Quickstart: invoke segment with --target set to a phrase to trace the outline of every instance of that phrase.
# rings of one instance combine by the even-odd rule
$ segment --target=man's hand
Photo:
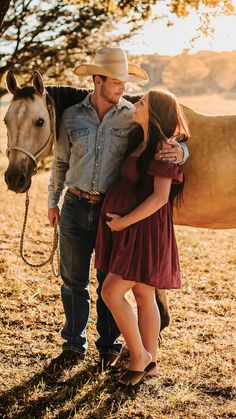
[[[48,211],[48,217],[50,224],[51,227],[57,226],[59,223],[60,213],[59,215],[59,210],[58,206],[57,206],[53,208],[49,208]]]
[[[156,152],[155,158],[159,160],[168,161],[177,164],[181,163],[183,161],[184,153],[183,149],[182,148],[178,142],[174,139],[168,139],[167,141],[162,143],[162,148],[157,154]]]

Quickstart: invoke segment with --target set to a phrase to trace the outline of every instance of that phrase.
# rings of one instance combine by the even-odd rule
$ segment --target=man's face
[[[104,81],[103,79],[101,83],[100,94],[103,99],[109,103],[116,104],[117,104],[124,93],[126,88],[126,82],[111,78],[107,77],[108,78]]]

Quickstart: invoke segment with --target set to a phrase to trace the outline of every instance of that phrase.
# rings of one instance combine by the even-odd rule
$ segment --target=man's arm
[[[48,189],[49,193],[48,198],[48,215],[50,226],[58,225],[59,221],[59,209],[58,205],[62,192],[64,188],[64,184],[66,176],[66,173],[69,167],[70,150],[69,139],[68,140],[65,124],[63,116],[60,127],[59,136],[57,142],[57,152],[56,161],[53,161],[51,167],[51,174]],[[57,170],[55,170],[55,164],[57,164]],[[55,185],[58,185],[56,190]],[[56,175],[57,179],[54,179]]]
[[[189,153],[187,145],[183,142],[179,142],[174,139],[169,139],[169,140],[163,143],[163,148],[158,152],[156,156],[161,160],[168,161],[178,164],[184,164],[188,157],[189,157]]]
[[[53,228],[55,224],[58,225],[59,223],[59,216],[60,214],[58,205],[60,198],[61,195],[64,188],[64,184],[66,173],[69,167],[67,163],[62,162],[59,160],[57,160],[57,188],[55,191],[55,162],[52,163],[51,168],[51,174],[49,183],[48,188],[49,193],[48,198],[48,217],[50,224]]]

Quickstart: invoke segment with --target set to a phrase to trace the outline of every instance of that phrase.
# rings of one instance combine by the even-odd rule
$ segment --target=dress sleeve
[[[148,171],[148,175],[156,176],[158,177],[171,178],[174,184],[175,183],[182,183],[183,181],[183,174],[179,166],[179,165],[165,161],[157,160],[151,160],[149,164]]]

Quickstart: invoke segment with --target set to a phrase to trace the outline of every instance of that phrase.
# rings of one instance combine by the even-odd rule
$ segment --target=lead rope
[[[54,266],[54,256],[57,251],[58,247],[58,237],[57,228],[55,225],[54,230],[52,249],[48,258],[44,261],[40,263],[36,264],[33,263],[28,260],[25,255],[24,248],[24,240],[28,215],[29,203],[30,202],[29,197],[28,191],[26,192],[25,209],[24,218],[21,236],[20,243],[20,254],[24,262],[29,266],[33,268],[39,268],[44,266],[49,263],[51,263],[53,274],[57,277],[59,276],[58,272],[55,271]]]
[[[52,272],[55,277],[60,277],[60,264],[59,245],[58,247],[59,240],[58,229],[57,225],[54,226],[54,230],[52,248],[49,257],[44,261],[40,263],[36,264],[32,263],[26,258],[24,250],[24,240],[26,228],[28,214],[29,204],[29,194],[26,190],[25,209],[24,218],[21,236],[20,243],[20,255],[24,262],[29,266],[33,268],[39,268],[44,266],[49,263],[51,264]],[[54,188],[56,192],[58,185],[58,179],[57,156],[56,131],[55,124],[55,109],[53,104],[51,103],[48,107],[49,114],[50,118],[51,132],[53,142],[54,150]]]

